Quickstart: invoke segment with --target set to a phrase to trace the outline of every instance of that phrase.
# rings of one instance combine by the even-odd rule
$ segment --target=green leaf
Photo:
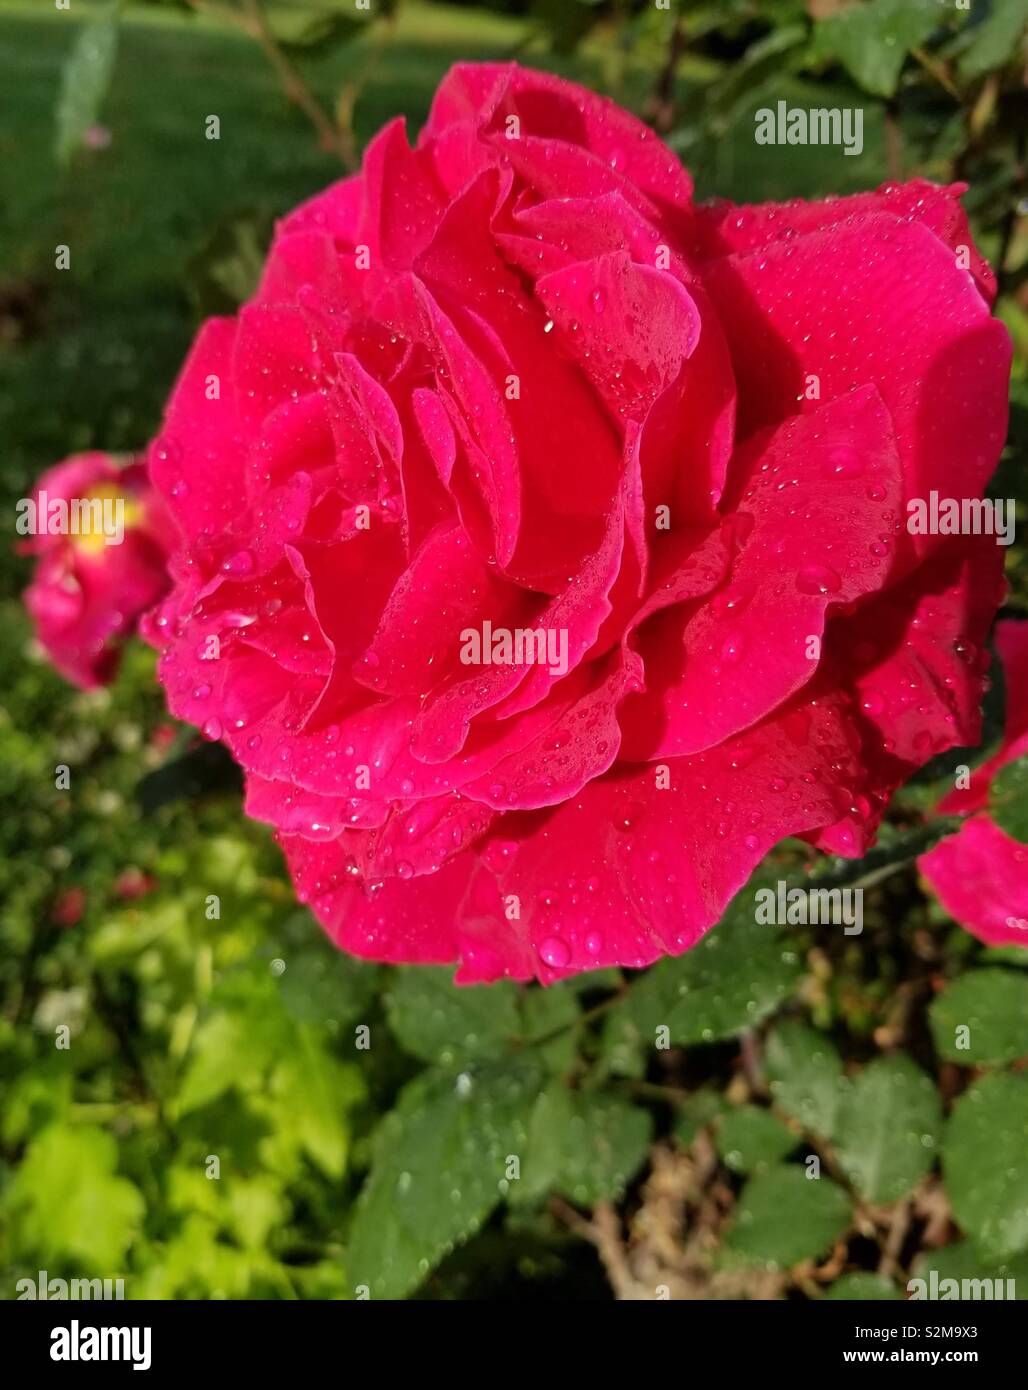
[[[943,1155],[943,1170],[946,1189],[957,1220],[988,1258],[1003,1260],[1028,1250],[1028,1077],[997,1072],[976,1082],[956,1102],[946,1132]]]
[[[1006,1063],[1028,1055],[1028,976],[1000,968],[985,968],[971,971],[954,981],[933,1002],[929,1011],[936,1048],[944,1059],[966,1065],[990,1065]],[[969,1046],[962,1048],[958,1044],[965,1039],[957,1030],[968,1029],[966,1040]]]
[[[983,964],[995,964],[1028,969],[1028,947],[1009,945],[984,949],[980,954],[979,959]]]
[[[241,1013],[222,1010],[212,1014],[199,1025],[193,1038],[188,1062],[177,1098],[177,1115],[183,1116],[218,1099],[234,1086],[243,1091],[256,1090],[261,1085],[265,1071],[273,1059],[273,1053],[260,1031],[254,1032],[249,1018]]]
[[[966,80],[973,80],[1018,58],[1020,41],[1028,24],[1028,0],[993,0],[986,18],[971,30],[964,30],[973,37],[961,54],[958,63],[959,75]]]
[[[265,951],[266,957],[283,959],[286,969],[276,980],[283,1007],[297,1022],[317,1024],[348,1023],[366,1018],[384,973],[381,967],[349,955],[332,944],[308,909],[300,909],[288,915]]]
[[[989,794],[989,811],[993,819],[1006,833],[1019,842],[1028,842],[1028,754],[1009,763],[999,770],[991,782]]]
[[[780,1161],[799,1143],[799,1137],[768,1111],[749,1104],[725,1110],[716,1131],[717,1150],[725,1164],[736,1173],[747,1174],[770,1166]]]
[[[124,1257],[143,1221],[144,1202],[135,1184],[116,1174],[119,1150],[112,1136],[96,1128],[55,1125],[40,1133],[28,1147],[20,1167],[6,1195],[5,1205],[13,1223],[16,1247],[28,1255],[56,1262],[70,1259],[91,1273],[111,1277],[123,1266]]]
[[[280,1004],[274,978],[263,969],[230,972],[220,981],[212,998],[212,1008],[193,1033],[185,1069],[177,1097],[176,1111],[180,1117],[222,1098],[231,1089],[242,1095],[264,1091],[268,1073],[286,1051],[296,1046],[296,1031]]]
[[[820,21],[815,30],[814,50],[817,55],[834,55],[862,88],[876,96],[889,97],[894,96],[903,65],[909,52],[922,44],[939,24],[940,16],[936,0],[871,0],[871,3],[853,5]]]
[[[854,1081],[839,1112],[836,1140],[839,1159],[855,1187],[869,1202],[882,1203],[893,1201],[909,1192],[933,1165],[942,1118],[939,1096],[933,1081],[906,1056],[891,1056],[868,1063]]]
[[[646,1054],[646,1042],[641,1036],[637,1026],[624,1010],[614,1010],[605,1017],[601,1034],[599,1064],[604,1074],[635,1079],[644,1077],[647,1065]]]
[[[774,1012],[795,986],[800,974],[799,958],[775,928],[756,922],[752,884],[738,895],[720,923],[697,945],[680,956],[661,960],[633,985],[614,1012],[624,1011],[652,1047],[658,1026],[667,1025],[673,1044],[711,1042],[740,1035]]]
[[[86,131],[95,122],[112,77],[118,42],[118,23],[120,6],[114,5],[80,28],[62,68],[60,88],[55,115],[55,157],[60,164],[66,165],[81,146]]]
[[[523,1166],[521,1183],[513,1190],[518,1200],[535,1200],[556,1191],[581,1206],[590,1207],[605,1199],[619,1199],[644,1158],[653,1133],[650,1113],[622,1099],[599,1092],[571,1092],[563,1082],[553,1082],[539,1098],[532,1112],[526,1161]]]
[[[272,1231],[283,1224],[289,1214],[278,1184],[265,1177],[248,1178],[234,1176],[225,1184],[226,1214],[228,1225],[240,1244],[250,1251],[260,1251]]]
[[[376,1135],[373,1165],[357,1203],[347,1262],[353,1286],[367,1285],[372,1298],[401,1298],[413,1290],[448,1252],[479,1228],[507,1188],[507,1159],[526,1155],[528,1121],[543,1074],[536,1061],[523,1057],[489,1064],[459,1077],[433,1070],[419,1077],[402,1091],[398,1106],[384,1119]]]
[[[188,263],[186,274],[190,292],[197,314],[202,317],[234,313],[241,304],[250,298],[258,284],[273,231],[274,219],[264,210],[238,212],[217,223]]]
[[[757,1175],[749,1180],[742,1191],[725,1247],[727,1253],[749,1263],[789,1268],[803,1261],[823,1256],[847,1230],[851,1217],[851,1203],[846,1191],[828,1178],[808,1178],[803,1167],[783,1165]]]
[[[554,53],[566,56],[572,53],[601,18],[602,12],[599,0],[532,0],[531,17],[547,37]]]
[[[841,1059],[832,1043],[807,1025],[794,1021],[785,1021],[777,1026],[768,1038],[765,1050],[765,1063],[772,1094],[783,1110],[813,1135],[828,1139],[834,1137],[839,1108],[848,1087]]]
[[[327,1176],[339,1179],[345,1170],[350,1136],[348,1113],[364,1095],[364,1087],[359,1070],[355,1066],[342,1063],[321,1044],[315,1031],[309,1027],[298,1029],[296,1047],[279,1062],[270,1078],[269,1093],[281,1105],[282,1126]]]
[[[741,58],[730,64],[723,79],[705,89],[702,94],[704,113],[731,111],[739,102],[750,102],[763,85],[780,78],[787,65],[781,56],[806,44],[808,39],[808,26],[804,24],[785,25],[775,29],[749,46]]]
[[[73,1079],[68,1070],[54,1057],[43,1062],[37,1061],[33,1069],[24,1071],[16,1077],[4,1076],[4,1099],[0,1117],[0,1135],[6,1145],[15,1145],[59,1120],[63,1120],[72,1101]]]
[[[825,1293],[825,1299],[832,1301],[875,1301],[898,1300],[901,1296],[900,1292],[892,1281],[879,1275],[868,1272],[855,1272],[843,1276],[832,1284]]]
[[[680,1103],[678,1108],[673,1132],[677,1141],[686,1149],[692,1145],[701,1129],[711,1124],[726,1108],[726,1104],[719,1092],[711,1088],[704,1088],[685,1097]]]
[[[520,1035],[527,1043],[540,1042],[537,1053],[551,1071],[564,1072],[573,1066],[578,1055],[579,1038],[573,1026],[581,1014],[577,991],[567,982],[546,987],[530,987],[522,992],[520,1000],[521,1012]],[[545,1038],[551,1039],[544,1044],[539,1041]]]
[[[458,1065],[470,1059],[501,1055],[512,1038],[519,1037],[518,992],[514,983],[505,980],[489,986],[458,986],[453,983],[451,967],[414,966],[398,968],[394,982],[384,997],[390,1028],[401,1045],[409,1052],[429,1062]]]

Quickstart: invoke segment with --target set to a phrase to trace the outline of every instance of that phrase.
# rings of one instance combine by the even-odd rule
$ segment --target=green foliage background
[[[4,551],[2,615],[0,1021],[0,1297],[15,1297],[19,1278],[124,1277],[127,1297],[324,1297],[539,1298],[635,1296],[897,1298],[912,1275],[1016,1277],[1028,1298],[1028,951],[987,951],[952,923],[920,889],[911,857],[939,832],[925,818],[947,781],[925,779],[900,797],[879,849],[862,866],[812,860],[800,847],[784,847],[765,868],[767,878],[865,885],[865,932],[755,926],[750,893],[697,950],[640,974],[609,971],[558,986],[454,990],[447,970],[379,968],[338,955],[295,901],[268,833],[243,819],[231,773],[166,719],[149,652],[134,645],[110,691],[74,694],[38,660],[19,601],[27,564]],[[0,267],[0,485],[5,512],[47,464],[86,446],[128,451],[146,443],[200,316],[229,309],[249,292],[273,219],[339,175],[337,153],[323,148],[228,4],[0,3]],[[350,154],[398,110],[417,128],[440,76],[455,59],[517,59],[576,77],[653,119],[694,172],[699,194],[745,201],[850,192],[900,175],[966,179],[976,237],[1003,274],[999,310],[1016,340],[1011,442],[994,490],[1004,497],[1023,492],[1028,343],[1024,88],[1026,0],[975,0],[970,14],[934,0],[722,0],[708,5],[544,0],[455,7],[409,2],[357,16],[348,0],[264,4],[275,38],[338,123],[340,152]],[[755,146],[753,110],[780,98],[802,105],[864,106],[865,153]],[[1013,547],[1010,612],[1025,612],[1024,552]],[[82,134],[100,122],[111,134],[107,148],[85,148]],[[58,243],[72,246],[71,273],[53,270]],[[59,763],[72,767],[71,792],[53,790]],[[220,142],[202,138],[209,113],[221,117]],[[971,1025],[971,1051],[954,1048],[959,1025]],[[58,1026],[71,1028],[70,1049],[54,1048]],[[675,23],[678,64],[666,72]]]

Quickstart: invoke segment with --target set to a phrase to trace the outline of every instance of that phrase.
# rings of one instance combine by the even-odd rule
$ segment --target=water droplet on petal
[[[830,450],[828,456],[828,472],[833,476],[841,478],[851,478],[859,476],[864,471],[864,461],[856,449],[848,445],[837,445]]]
[[[842,583],[841,577],[836,571],[826,566],[811,564],[802,568],[797,575],[796,584],[800,592],[812,595],[836,593],[840,590]]]
[[[567,967],[571,957],[570,949],[567,943],[559,937],[554,936],[543,939],[538,948],[539,953],[544,962],[554,968],[561,969]]]
[[[231,575],[242,576],[250,573],[255,565],[252,554],[246,550],[241,550],[224,561],[222,565],[223,571]]]

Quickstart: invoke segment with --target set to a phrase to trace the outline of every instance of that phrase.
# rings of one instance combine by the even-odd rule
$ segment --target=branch
[[[676,106],[675,95],[675,80],[677,68],[685,43],[685,34],[680,14],[676,13],[670,36],[666,57],[648,106],[650,123],[661,134],[667,133],[673,126]]]
[[[354,167],[337,129],[314,93],[306,83],[299,70],[279,45],[265,15],[262,0],[242,0],[245,16],[244,27],[257,41],[282,82],[286,96],[307,116],[317,133],[320,147],[327,152],[336,152],[351,173]]]
[[[296,66],[280,46],[267,20],[261,0],[242,0],[242,11],[208,0],[186,0],[195,13],[210,15],[234,25],[258,42],[282,83],[286,97],[306,115],[317,133],[319,145],[324,151],[337,153],[350,173],[356,167],[349,142],[337,128]]]

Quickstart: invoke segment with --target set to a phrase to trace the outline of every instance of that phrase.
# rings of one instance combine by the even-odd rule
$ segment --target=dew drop
[[[556,969],[563,969],[569,964],[571,953],[568,944],[561,938],[554,936],[543,939],[538,948],[540,956],[545,963]]]
[[[241,550],[225,560],[222,565],[222,570],[230,575],[242,576],[248,574],[253,570],[254,562],[252,554],[246,550]]]
[[[829,567],[811,564],[801,569],[797,576],[796,585],[800,592],[811,595],[836,593],[840,590],[842,582],[838,573]]]
[[[864,461],[856,449],[848,445],[839,445],[830,450],[828,456],[828,471],[832,476],[840,478],[851,478],[859,476],[864,470]]]

